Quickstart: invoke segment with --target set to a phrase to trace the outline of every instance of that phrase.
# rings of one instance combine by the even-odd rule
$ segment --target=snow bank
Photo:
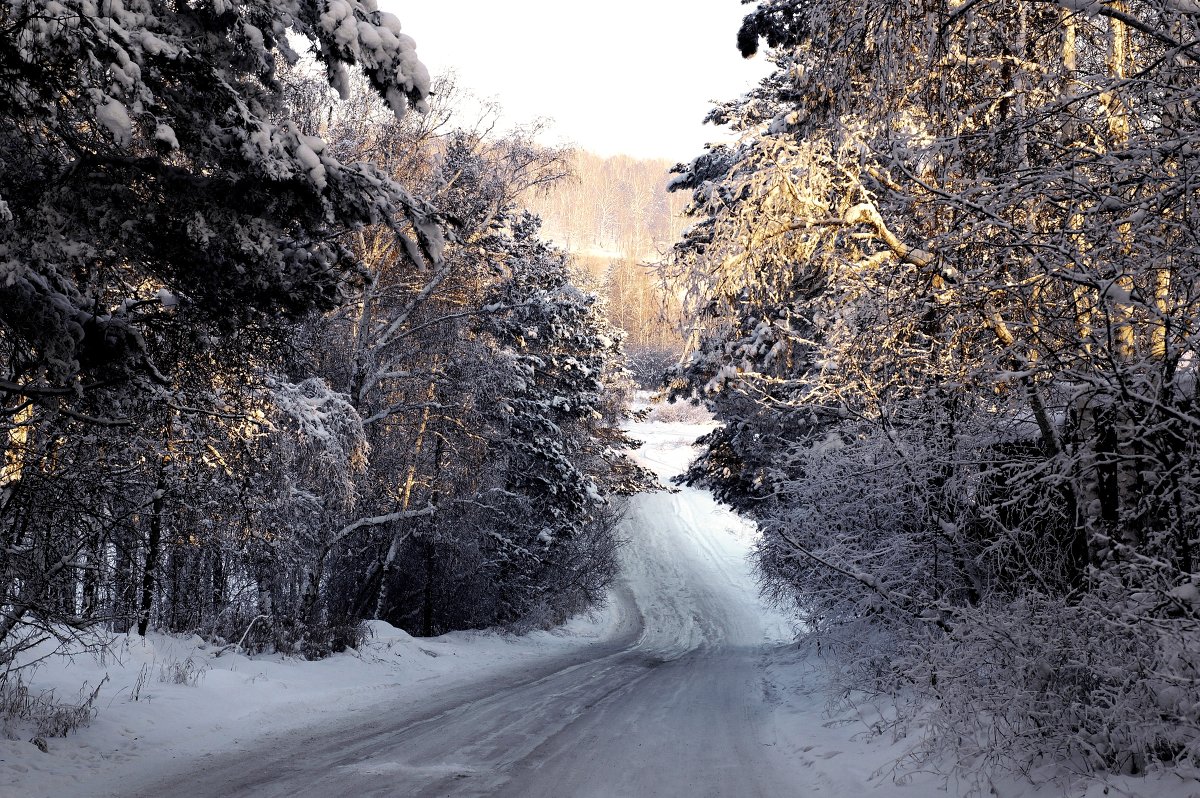
[[[10,725],[0,742],[0,798],[55,798],[121,794],[122,784],[159,772],[168,772],[204,755],[237,749],[248,741],[364,711],[384,700],[419,703],[432,693],[572,652],[612,636],[617,621],[616,611],[601,611],[591,618],[578,618],[559,630],[516,636],[490,632],[461,632],[420,640],[384,622],[370,621],[371,639],[360,649],[312,662],[278,656],[249,657],[205,643],[201,638],[127,634],[108,635],[100,653],[76,651],[49,657],[24,677],[34,692],[53,690],[58,700],[77,701],[82,685],[88,693],[103,682],[95,702],[96,718],[90,725],[67,737],[47,738],[45,754],[29,741],[35,731],[30,724]],[[44,647],[26,653],[27,662],[51,653]]]

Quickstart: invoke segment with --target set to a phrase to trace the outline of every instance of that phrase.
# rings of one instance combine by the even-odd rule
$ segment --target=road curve
[[[141,796],[296,798],[340,796],[499,796],[540,797],[757,796],[781,798],[798,794],[787,774],[797,767],[776,744],[774,713],[763,674],[764,658],[779,641],[779,623],[759,603],[745,557],[748,536],[705,492],[686,490],[635,497],[625,525],[624,576],[614,596],[625,622],[614,639],[525,671],[507,673],[431,697],[419,712],[382,703],[370,716],[264,741],[257,749],[206,758],[203,768],[164,777],[140,791]],[[692,429],[649,424],[642,460],[664,474],[675,469]]]

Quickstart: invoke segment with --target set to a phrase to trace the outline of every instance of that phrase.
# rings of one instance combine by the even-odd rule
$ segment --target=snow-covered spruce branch
[[[91,425],[107,427],[125,427],[132,426],[133,420],[126,418],[106,418],[98,417],[86,414],[67,408],[61,408],[59,412],[64,415],[74,419]]]

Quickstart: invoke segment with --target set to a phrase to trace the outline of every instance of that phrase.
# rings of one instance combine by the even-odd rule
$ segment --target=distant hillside
[[[543,217],[545,233],[557,243],[573,252],[624,257],[653,258],[676,241],[683,227],[681,212],[687,201],[686,195],[666,193],[670,162],[665,160],[640,160],[625,156],[604,158],[585,152],[577,152],[572,157],[575,179],[560,182],[549,192],[528,198],[529,208]]]
[[[687,202],[687,194],[669,194],[666,190],[671,162],[664,160],[641,160],[626,156],[603,158],[585,151],[572,154],[573,178],[556,183],[549,190],[524,198],[528,208],[542,217],[544,235],[573,254],[578,267],[590,274],[595,288],[608,300],[611,320],[627,332],[626,347],[642,380],[650,383],[660,369],[677,359],[683,344],[678,328],[677,305],[663,290],[646,264],[659,260],[679,237],[686,224],[681,213]]]

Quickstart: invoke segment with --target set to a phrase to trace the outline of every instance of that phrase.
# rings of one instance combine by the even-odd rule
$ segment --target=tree
[[[635,475],[618,451],[627,444],[612,426],[620,414],[618,399],[590,396],[614,385],[620,353],[615,334],[598,352],[586,355],[605,365],[603,381],[558,382],[564,400],[604,407],[605,422],[590,419],[582,434],[603,442],[575,441],[576,450],[559,454],[557,491],[575,476],[593,483],[595,494],[557,510],[549,524],[525,507],[538,499],[511,484],[531,463],[509,457],[510,437],[520,427],[501,408],[511,401],[509,391],[529,390],[529,375],[496,339],[489,325],[520,311],[532,299],[495,295],[517,269],[523,276],[520,291],[532,291],[542,280],[579,305],[594,308],[594,302],[561,281],[568,279],[561,259],[547,255],[529,262],[514,254],[519,202],[564,174],[563,153],[534,146],[531,131],[493,137],[484,123],[476,131],[437,126],[454,88],[439,86],[428,117],[396,122],[359,86],[351,93],[349,112],[331,103],[312,80],[301,75],[295,103],[302,107],[305,126],[328,137],[335,153],[368,153],[412,191],[427,196],[454,230],[437,268],[411,269],[388,227],[364,228],[353,244],[364,265],[364,281],[344,306],[303,326],[293,345],[306,357],[289,371],[292,382],[316,373],[354,408],[369,447],[362,470],[352,476],[354,501],[337,506],[322,524],[303,514],[285,540],[324,539],[330,546],[281,550],[277,571],[287,575],[318,561],[320,578],[311,594],[326,618],[305,621],[310,629],[341,629],[361,617],[386,619],[419,635],[506,622],[524,625],[549,624],[600,597],[612,574],[612,518],[617,514],[609,484]],[[550,547],[530,544],[544,529],[563,529],[555,573],[545,565]],[[282,613],[271,623],[289,639],[297,637],[287,600],[272,602]],[[544,250],[530,222],[523,225],[524,253]],[[304,469],[302,457],[295,466],[270,469],[293,480]],[[574,323],[604,326],[600,315],[591,309]],[[498,543],[503,539],[525,541],[523,557]],[[569,591],[555,587],[569,575],[586,589]]]
[[[710,117],[746,131],[740,145],[714,148],[678,170],[698,221],[676,250],[675,265],[701,323],[695,354],[677,376],[678,394],[702,393],[724,422],[689,475],[760,519],[762,567],[774,589],[799,596],[816,631],[849,648],[857,685],[888,692],[916,683],[935,704],[935,735],[995,764],[1024,768],[1044,750],[1062,750],[1095,768],[1133,768],[1194,755],[1197,717],[1179,704],[1172,685],[1194,682],[1196,655],[1195,563],[1194,486],[1194,260],[1199,234],[1189,171],[1197,132],[1193,91],[1180,77],[1195,71],[1194,14],[1174,6],[970,3],[951,9],[925,2],[846,4],[778,0],[760,3],[743,24],[738,44],[749,54],[765,39],[778,70],[747,96],[717,108]]]
[[[492,533],[492,566],[501,572],[500,616],[518,620],[535,609],[553,624],[600,600],[617,569],[614,521],[608,511],[609,497],[631,495],[654,484],[649,476],[625,459],[623,451],[636,445],[615,425],[624,412],[620,395],[612,395],[620,362],[620,335],[603,320],[595,298],[572,286],[565,256],[538,238],[539,220],[526,213],[514,219],[504,246],[504,279],[490,290],[486,304],[505,310],[483,318],[496,358],[508,367],[490,419],[494,444],[504,464],[504,490],[497,498],[506,509]]]
[[[179,431],[196,420],[237,418],[243,408],[223,406],[215,395],[230,372],[215,354],[265,358],[273,352],[258,342],[282,321],[335,307],[358,276],[357,259],[341,237],[365,224],[383,223],[407,240],[409,257],[436,265],[442,237],[431,210],[371,165],[339,161],[321,140],[285,118],[277,61],[297,62],[296,44],[307,43],[324,67],[326,83],[345,92],[349,66],[360,70],[397,115],[424,103],[429,78],[394,16],[354,0],[299,6],[271,2],[196,7],[152,2],[97,5],[70,1],[64,3],[7,2],[0,7],[0,213],[0,420],[8,461],[0,519],[0,643],[28,611],[70,621],[78,617],[72,590],[54,607],[45,596],[54,578],[81,578],[99,565],[85,551],[112,563],[112,538],[98,547],[85,541],[121,517],[136,527],[143,543],[116,552],[141,573],[143,630],[165,530],[162,526]],[[96,502],[35,531],[51,474]],[[122,497],[99,486],[144,461],[153,476],[147,505],[121,510]],[[149,407],[147,442],[129,463],[111,455],[128,443],[133,413]],[[93,469],[85,453],[105,452]],[[36,473],[37,489],[22,488]]]
[[[6,224],[4,229],[6,330],[14,348],[8,371],[24,391],[48,391],[113,377],[113,370],[135,363],[156,380],[140,330],[151,320],[179,307],[227,328],[248,322],[257,313],[292,315],[333,306],[355,260],[332,236],[346,228],[389,219],[396,210],[420,216],[425,210],[385,176],[369,168],[344,164],[325,153],[325,143],[300,133],[293,124],[272,119],[282,104],[274,64],[280,56],[295,61],[287,34],[310,41],[327,66],[329,81],[344,86],[346,65],[360,66],[398,114],[424,97],[429,81],[393,17],[356,2],[339,2],[324,10],[314,6],[295,11],[273,4],[195,10],[148,3],[142,8],[5,4],[2,13],[6,68],[0,112],[6,122],[4,146]],[[428,244],[437,239],[435,228],[421,223]]]
[[[572,323],[584,330],[605,328],[592,300],[569,285],[564,261],[537,238],[536,224],[514,211],[520,196],[560,174],[558,154],[533,150],[523,136],[493,140],[463,130],[449,133],[437,148],[428,191],[456,227],[456,240],[447,247],[442,271],[416,282],[380,258],[370,289],[352,315],[329,318],[331,338],[363,346],[361,362],[335,357],[330,363],[369,363],[365,378],[349,382],[366,389],[354,392],[372,444],[371,493],[380,519],[391,511],[430,510],[430,514],[361,529],[353,549],[367,556],[344,563],[357,611],[391,621],[420,634],[500,623],[551,624],[599,598],[612,575],[612,513],[607,496],[636,473],[619,453],[628,443],[613,427],[621,412],[616,398],[600,398],[614,382],[620,355],[617,335],[596,337],[578,357],[596,369],[576,371],[577,383],[556,377],[559,401],[578,406],[586,421],[570,449],[558,449],[553,467],[533,468],[540,460],[515,456],[513,439],[538,419],[520,415],[515,404],[540,381],[531,365],[535,360],[557,375],[548,358],[518,357],[498,330],[534,306],[574,315]],[[584,587],[570,593],[557,585],[573,572]],[[550,548],[541,533],[561,535],[561,546]],[[552,300],[536,290],[539,285],[557,290]],[[580,500],[565,501],[588,486],[593,491]],[[560,506],[542,497],[548,490],[565,502]],[[531,317],[520,323],[523,330],[537,327]],[[546,570],[552,553],[558,570]],[[563,422],[562,436],[575,428]],[[556,336],[567,322],[553,325]]]

